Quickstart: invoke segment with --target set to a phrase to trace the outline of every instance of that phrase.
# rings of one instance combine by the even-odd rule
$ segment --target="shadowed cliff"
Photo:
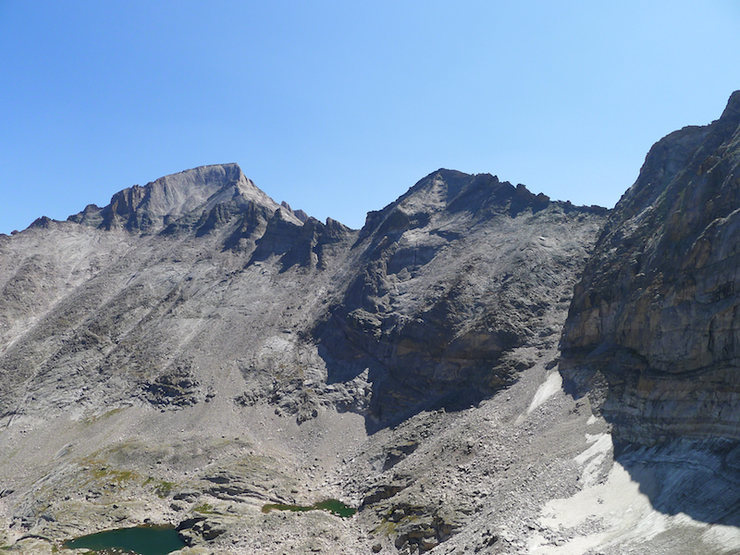
[[[588,394],[594,405],[612,425],[615,442],[625,461],[640,461],[635,452],[663,461],[660,471],[668,475],[682,472],[680,483],[667,479],[644,485],[646,493],[666,512],[684,511],[696,517],[738,525],[740,521],[740,248],[740,91],[733,93],[720,119],[704,127],[686,127],[665,137],[650,150],[638,178],[614,208],[579,281],[562,335],[560,369],[568,389],[578,396]],[[709,476],[722,476],[731,486],[720,495],[702,484],[710,483]],[[707,512],[706,506],[713,506],[718,510]]]
[[[517,373],[533,364],[533,352],[554,345],[564,318],[570,291],[607,210],[597,207],[578,207],[529,192],[523,185],[514,186],[488,174],[472,175],[441,169],[421,180],[397,201],[369,215],[352,250],[357,260],[343,292],[315,331],[330,381],[343,381],[367,370],[372,387],[372,401],[367,414],[369,430],[395,423],[425,408],[459,409],[469,406],[516,380]]]

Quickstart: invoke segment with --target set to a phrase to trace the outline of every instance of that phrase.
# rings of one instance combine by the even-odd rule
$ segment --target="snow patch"
[[[582,472],[582,481],[587,486],[595,484],[598,479],[600,469],[604,461],[607,454],[613,449],[613,445],[611,435],[607,433],[592,435],[586,433],[586,441],[593,444],[579,455],[574,458],[575,462],[585,466]]]
[[[712,525],[705,531],[701,535],[702,540],[718,549],[740,549],[740,528],[732,526],[722,525]]]
[[[536,392],[527,411],[527,415],[544,403],[548,399],[556,393],[561,390],[562,384],[562,378],[560,374],[557,370],[552,370],[543,383],[539,387]]]
[[[639,491],[639,484],[631,480],[629,473],[619,464],[615,462],[606,481],[601,484],[590,484],[571,498],[552,500],[545,505],[540,522],[553,530],[580,528],[581,533],[559,546],[539,546],[533,553],[563,554],[583,552],[589,549],[607,544],[614,540],[622,541],[628,536],[636,536],[643,540],[652,537],[665,530],[665,525],[662,521],[665,517],[653,511],[648,498]],[[587,452],[600,445],[601,438],[589,448]],[[647,515],[654,517],[648,521]]]
[[[648,497],[640,492],[640,486],[620,463],[615,461],[606,480],[601,483],[588,482],[585,488],[570,498],[550,500],[543,509],[538,523],[545,529],[529,540],[528,549],[530,553],[541,555],[566,555],[586,552],[592,549],[608,550],[609,545],[623,550],[630,544],[638,551],[645,543],[660,534],[677,532],[694,538],[699,537],[704,544],[723,551],[736,549],[740,544],[740,529],[731,526],[711,525],[695,520],[686,514],[667,515],[654,510]],[[604,455],[611,445],[611,438],[608,433],[591,436],[592,445],[576,458],[580,461],[596,460]],[[588,465],[584,470],[584,475],[588,474]],[[556,537],[561,538],[556,542],[552,539]]]
[[[613,447],[611,435],[607,433],[600,434],[586,434],[586,441],[593,444],[574,459],[578,464],[582,465],[587,461],[593,457],[600,456],[601,458]]]

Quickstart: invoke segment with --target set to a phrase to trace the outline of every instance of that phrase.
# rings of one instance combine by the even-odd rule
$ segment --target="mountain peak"
[[[735,90],[730,96],[727,104],[720,118],[721,119],[740,119],[740,90]]]
[[[130,230],[149,230],[164,226],[166,222],[196,211],[208,210],[220,203],[234,201],[241,205],[255,203],[274,211],[278,206],[271,198],[258,188],[244,174],[237,163],[227,163],[201,166],[161,177],[143,186],[135,185],[113,195],[109,204],[101,209],[91,204],[82,212],[69,217],[70,221],[108,229],[119,227],[124,227]]]

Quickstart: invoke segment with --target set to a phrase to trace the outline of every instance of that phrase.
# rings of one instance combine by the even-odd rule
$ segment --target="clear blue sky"
[[[268,194],[323,220],[327,215],[359,228],[367,212],[391,202],[424,175],[440,167],[493,174],[558,199],[612,206],[636,177],[648,149],[658,138],[684,125],[708,123],[719,116],[732,90],[740,88],[740,1],[501,2],[491,1],[231,1],[54,1],[0,0],[0,233],[23,228],[41,214],[61,220],[92,202],[103,206],[117,190],[170,173],[207,163],[236,162]]]

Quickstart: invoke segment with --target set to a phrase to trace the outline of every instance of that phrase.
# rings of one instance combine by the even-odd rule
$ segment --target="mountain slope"
[[[259,501],[309,501],[317,466],[327,474],[341,471],[336,456],[359,448],[358,458],[382,456],[386,462],[367,471],[381,480],[419,444],[396,448],[395,438],[379,431],[412,417],[447,420],[456,414],[428,412],[439,408],[474,410],[475,404],[517,381],[529,367],[541,369],[554,358],[555,340],[566,314],[569,293],[606,212],[553,201],[492,177],[439,169],[380,212],[370,213],[362,230],[354,231],[331,219],[323,223],[275,203],[253,185],[235,165],[200,167],[117,193],[106,208],[89,207],[63,223],[41,218],[26,231],[0,240],[4,294],[1,301],[0,402],[3,480],[13,492],[0,500],[7,516],[5,537],[18,539],[26,531],[59,538],[93,528],[110,527],[125,506],[125,522],[141,522],[142,509],[165,520],[185,522],[198,503],[161,505],[155,484],[172,482],[210,504],[237,501],[244,515]],[[378,538],[405,545],[430,547],[450,537],[466,518],[448,520],[431,505],[418,509],[440,520],[420,536],[404,527]],[[371,480],[351,486],[344,476],[345,487],[323,486],[324,494],[366,501],[356,527],[377,526],[390,499],[373,497]],[[101,489],[108,470],[131,477],[111,490]],[[243,543],[251,525],[230,523],[228,537]],[[405,497],[423,486],[411,473]],[[129,495],[145,501],[145,510],[122,500]],[[461,490],[459,500],[450,500],[449,510],[455,512],[466,494]],[[200,531],[190,535],[194,543],[207,541]],[[19,453],[37,453],[22,462]],[[60,491],[74,492],[67,501]]]
[[[591,391],[593,397],[604,396],[602,411],[615,426],[615,436],[622,441],[649,445],[675,438],[740,440],[740,247],[740,91],[734,93],[720,119],[705,127],[688,127],[669,135],[652,147],[638,178],[615,207],[578,284],[563,335],[561,370],[580,391]]]
[[[459,408],[475,402],[516,380],[517,371],[534,363],[526,348],[543,349],[554,344],[574,279],[606,211],[599,208],[575,207],[531,193],[522,185],[515,187],[488,174],[471,175],[441,169],[418,182],[409,192],[379,212],[371,212],[352,251],[358,252],[354,273],[317,330],[322,356],[327,363],[330,381],[368,370],[373,384],[370,427],[397,421],[429,406]]]
[[[694,337],[672,322],[721,314],[733,295],[685,298],[692,279],[704,290],[725,292],[737,237],[726,204],[736,203],[735,142],[725,123],[685,130],[659,143],[649,155],[642,176],[614,212],[555,201],[487,174],[470,175],[440,168],[383,209],[369,214],[361,231],[329,219],[322,223],[261,193],[234,164],[196,168],[117,193],[106,208],[90,206],[64,223],[40,218],[26,231],[0,241],[0,542],[20,552],[58,553],[64,539],[95,531],[150,522],[175,524],[189,545],[182,553],[466,553],[572,553],[576,552],[729,553],[740,547],[734,496],[737,472],[728,425],[733,419],[731,336],[719,325],[695,357],[675,361],[684,373],[661,377],[658,364],[645,374],[658,385],[633,389],[634,360],[664,360],[668,349],[651,351],[656,318],[663,336],[692,353]],[[674,399],[660,407],[660,379],[692,398],[721,411],[702,420],[683,417]],[[270,511],[266,504],[312,505],[328,498],[340,499],[359,511],[347,521],[324,511]],[[677,261],[691,273],[662,301],[669,312],[641,312],[644,282],[652,295],[665,295]],[[694,372],[697,359],[713,379],[677,382]],[[687,435],[710,448],[662,440]],[[680,255],[685,245],[694,245],[691,258]]]

